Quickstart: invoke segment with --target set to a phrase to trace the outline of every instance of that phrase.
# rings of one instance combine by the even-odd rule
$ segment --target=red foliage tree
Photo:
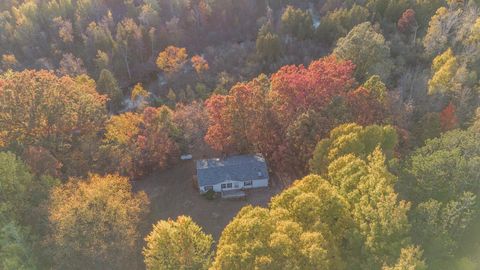
[[[210,124],[205,139],[214,149],[227,153],[232,152],[240,152],[259,151],[269,156],[275,151],[273,146],[279,138],[273,117],[267,95],[269,84],[268,78],[262,75],[248,83],[237,84],[231,90],[229,95],[225,96],[214,95],[205,102]]]
[[[385,118],[386,111],[384,104],[377,99],[369,90],[363,87],[359,87],[358,89],[349,93],[347,99],[352,116],[353,120],[357,123],[364,126],[374,124],[381,124]]]
[[[232,124],[231,119],[228,113],[228,100],[231,99],[227,96],[217,95],[213,95],[208,99],[206,100],[205,105],[208,114],[209,122],[209,127],[206,135],[205,136],[205,141],[214,149],[218,151],[227,152],[232,148],[234,143],[232,136]]]
[[[308,68],[301,66],[285,66],[272,76],[271,83],[271,91],[270,95],[273,101],[274,109],[278,114],[283,124],[289,124],[301,114],[311,109],[318,111],[330,103],[333,97],[345,95],[354,82],[353,75],[355,65],[349,61],[338,60],[335,56],[330,56],[311,63]]]
[[[441,127],[443,132],[454,129],[458,127],[458,119],[456,115],[456,107],[451,103],[443,109],[440,114],[440,121]]]
[[[284,67],[271,77],[270,81],[263,75],[247,83],[238,84],[231,89],[228,95],[224,96],[215,95],[208,99],[205,104],[209,118],[209,126],[205,139],[213,148],[225,152],[262,152],[276,167],[290,168],[295,171],[305,169],[306,161],[310,156],[317,141],[332,128],[334,115],[328,111],[331,104],[335,97],[346,98],[354,83],[353,75],[354,65],[348,61],[339,60],[331,56],[313,62],[306,68],[302,66],[288,66]]]
[[[417,23],[415,17],[415,11],[412,9],[407,9],[402,15],[398,21],[397,23],[397,27],[400,32],[405,33],[412,31],[417,25]]]

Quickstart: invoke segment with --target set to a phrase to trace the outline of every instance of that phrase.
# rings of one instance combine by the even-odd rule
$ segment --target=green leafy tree
[[[413,231],[413,239],[424,248],[427,262],[432,269],[455,269],[458,259],[468,254],[468,243],[465,239],[473,237],[470,228],[475,227],[478,210],[479,181],[478,169],[480,165],[480,149],[478,144],[479,134],[474,128],[467,130],[455,130],[445,133],[439,138],[428,140],[424,146],[414,151],[404,167],[404,175],[401,179],[400,186],[406,196],[417,203],[412,215]]]
[[[4,221],[0,222],[0,268],[4,270],[16,270],[20,269],[25,270],[32,270],[39,269],[30,241],[29,236],[25,229],[12,222],[3,225]]]
[[[249,206],[242,209],[234,219],[225,229],[221,237],[212,269],[343,269],[343,264],[334,237],[339,236],[328,231],[328,225],[335,226],[345,222],[344,218],[336,219],[337,215],[341,215],[345,206],[338,197],[331,197],[333,193],[329,189],[328,184],[317,176],[310,176],[303,179],[310,184],[322,186],[317,190],[313,190],[309,193],[304,193],[300,190],[295,188],[274,202],[275,206],[270,209]],[[317,214],[325,214],[326,219],[324,224]],[[288,200],[291,204],[285,209],[283,200]],[[336,227],[336,231],[342,231],[346,226],[345,225]],[[326,194],[320,194],[323,190]]]
[[[363,85],[363,87],[367,89],[374,97],[382,103],[386,101],[387,93],[387,88],[386,86],[382,81],[379,75],[372,75]]]
[[[100,93],[109,96],[108,107],[111,112],[116,112],[121,108],[123,100],[123,91],[119,88],[118,83],[113,74],[107,69],[103,69],[100,73],[99,78],[97,82],[97,89]]]
[[[439,136],[442,132],[441,125],[440,114],[436,112],[429,112],[422,116],[416,124],[412,129],[413,138],[416,145],[422,145],[427,139],[431,139]]]
[[[431,199],[421,203],[414,210],[412,214],[413,238],[418,243],[422,245],[425,251],[425,256],[431,269],[455,269],[456,257],[464,239],[469,231],[468,228],[474,225],[475,216],[478,215],[478,206],[476,206],[476,196],[469,192],[465,192],[456,199],[448,202],[441,202]]]
[[[32,207],[30,200],[30,190],[34,182],[33,176],[28,171],[28,169],[14,154],[6,152],[0,152],[0,159],[0,215],[4,221],[9,221],[7,220],[15,221],[22,220],[28,212],[28,208]]]
[[[374,150],[378,145],[386,153],[388,158],[392,157],[394,148],[397,143],[397,134],[395,129],[390,126],[379,126],[375,125],[364,127],[352,123],[338,126],[330,132],[330,138],[323,139],[317,144],[311,160],[309,161],[310,169],[313,173],[324,173],[329,164],[336,159],[348,154],[352,154],[361,158],[366,159]]]
[[[143,249],[144,259],[147,269],[163,269],[167,270],[186,269],[208,269],[211,262],[212,254],[211,247],[212,249],[213,239],[211,235],[206,235],[198,225],[194,223],[190,217],[180,216],[176,220],[160,221],[152,227],[154,228],[145,239],[147,243],[145,248]]]
[[[439,138],[432,139],[427,141],[425,146],[417,149],[413,153],[406,163],[405,169],[407,176],[404,180],[404,186],[408,186],[410,195],[412,200],[420,202],[430,199],[438,200],[444,202],[455,199],[464,192],[472,192],[476,195],[479,195],[480,177],[478,173],[478,169],[480,165],[480,148],[478,142],[480,138],[480,134],[472,130],[453,130],[444,134]]]
[[[279,57],[281,50],[281,43],[280,39],[277,34],[273,32],[269,23],[267,23],[261,27],[258,33],[256,41],[256,49],[257,53],[260,57],[266,61],[274,61]]]
[[[378,75],[385,81],[387,81],[390,75],[393,65],[392,61],[390,58],[390,49],[382,34],[376,32],[370,22],[365,22],[356,26],[344,37],[339,39],[336,47],[333,52],[339,58],[352,61],[356,66],[355,76],[361,81],[373,75]]]
[[[370,16],[370,13],[368,9],[360,5],[354,4],[350,9],[344,8],[335,9],[335,10],[328,13],[323,17],[321,22],[319,26],[316,31],[316,35],[321,41],[326,41],[330,44],[332,44],[340,37],[347,35],[350,30],[355,26],[368,20]]]
[[[300,9],[295,8],[292,6],[287,6],[287,7],[281,17],[281,28],[284,33],[301,40],[310,39],[313,35],[313,21],[311,16],[308,11],[304,11]]]
[[[413,6],[413,10],[414,10],[416,14],[416,18],[421,28],[427,28],[428,26],[429,21],[431,18],[439,8],[445,5],[445,0],[416,0]]]
[[[38,179],[30,173],[28,167],[19,159],[14,154],[7,152],[0,152],[0,264],[0,268],[9,270],[20,269],[40,269],[39,259],[43,256],[33,248],[40,245],[41,238],[45,230],[44,217],[44,212],[41,206],[48,198],[49,192],[52,187],[58,183],[55,180],[45,177]]]
[[[338,189],[339,194],[345,198],[348,203],[354,224],[355,232],[351,237],[350,252],[348,257],[349,263],[355,269],[378,269],[384,264],[393,265],[400,254],[400,250],[410,243],[409,236],[410,225],[407,216],[410,206],[408,202],[399,200],[394,188],[397,178],[388,171],[385,164],[385,158],[378,146],[369,157],[365,160],[350,154],[340,157],[328,165],[328,181]]]

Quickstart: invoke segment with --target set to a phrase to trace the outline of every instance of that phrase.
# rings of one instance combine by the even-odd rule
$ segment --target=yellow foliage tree
[[[148,200],[145,193],[133,193],[132,188],[128,179],[117,175],[109,175],[105,176],[91,175],[87,180],[72,179],[65,184],[56,188],[52,191],[49,206],[49,220],[52,232],[52,240],[54,247],[54,261],[57,269],[132,269],[135,264],[134,256],[140,240],[139,225],[148,208]]]
[[[154,225],[153,229],[145,239],[147,243],[143,251],[145,258],[144,260],[148,270],[166,270],[189,269],[208,269],[212,256],[212,249],[213,239],[211,235],[206,235],[198,225],[194,223],[190,217],[183,216],[179,216],[176,221],[172,220],[164,221],[163,220]]]
[[[149,94],[143,87],[141,83],[137,83],[132,90],[131,95],[131,101],[134,102],[139,98],[145,98],[149,96]]]
[[[428,81],[428,90],[429,94],[444,93],[451,91],[455,91],[456,87],[455,76],[459,67],[457,60],[450,47],[443,53],[434,58],[432,65],[432,70],[433,74],[432,78]]]
[[[160,52],[157,58],[156,63],[159,69],[163,70],[168,76],[179,71],[185,63],[188,57],[186,48],[180,48],[173,46],[168,46],[164,51]]]
[[[127,112],[127,113],[122,114],[114,116],[107,122],[106,129],[105,140],[108,142],[114,142],[120,144],[126,144],[131,143],[131,139],[136,136],[139,132],[139,124],[142,123],[142,119],[141,115],[134,113]]]

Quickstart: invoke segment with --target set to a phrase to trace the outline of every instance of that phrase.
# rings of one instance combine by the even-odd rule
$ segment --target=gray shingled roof
[[[233,156],[221,159],[217,158],[213,159],[196,160],[197,177],[199,186],[214,185],[228,180],[235,181],[241,181],[265,179],[268,178],[268,173],[266,163],[264,157],[259,154],[253,155],[245,155]]]

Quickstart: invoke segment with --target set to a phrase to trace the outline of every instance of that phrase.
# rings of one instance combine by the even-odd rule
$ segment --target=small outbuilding
[[[210,190],[217,192],[223,192],[231,190],[238,190],[265,187],[268,187],[269,179],[267,165],[264,157],[260,154],[255,154],[253,155],[244,155],[232,156],[224,158],[205,159],[196,161],[197,179],[198,186],[200,193],[204,193]]]

